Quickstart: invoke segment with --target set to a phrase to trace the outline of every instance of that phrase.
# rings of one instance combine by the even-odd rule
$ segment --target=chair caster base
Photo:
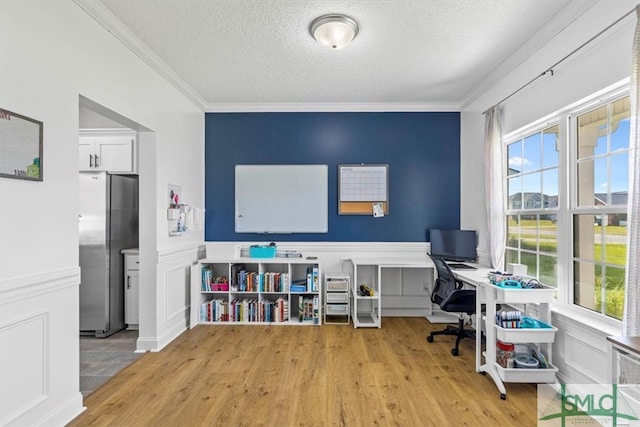
[[[429,335],[430,336],[427,336],[426,340],[428,341],[426,342],[432,343],[434,340],[433,336]]]
[[[500,395],[500,399],[502,400],[506,400],[506,396],[507,397],[505,393],[501,393]]]
[[[451,349],[451,354],[454,356],[458,356],[459,354],[459,350],[455,348]]]

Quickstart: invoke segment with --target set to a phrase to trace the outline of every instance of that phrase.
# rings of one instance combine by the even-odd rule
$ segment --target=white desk
[[[393,309],[394,297],[398,300],[402,299],[406,300],[411,299],[411,303],[421,305],[430,312],[431,306],[429,289],[433,279],[434,265],[425,253],[424,258],[363,257],[344,260],[350,265],[351,272],[353,279],[351,292],[352,302],[352,317],[354,327],[381,327],[382,309],[381,304],[383,292],[386,296],[384,301],[391,306],[386,308]],[[406,272],[412,272],[415,277],[422,277],[419,283],[420,289],[411,289],[407,291],[412,294],[406,294],[398,291],[402,286],[402,273],[398,274],[400,278],[391,280],[389,277],[393,271]],[[358,291],[359,286],[364,283],[374,289],[374,296],[361,296]],[[415,295],[418,291],[422,291],[422,295]]]

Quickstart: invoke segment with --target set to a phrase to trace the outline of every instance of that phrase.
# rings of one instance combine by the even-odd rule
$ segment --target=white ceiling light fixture
[[[322,45],[334,50],[338,50],[347,46],[356,36],[359,30],[357,22],[353,18],[340,14],[329,14],[318,17],[312,22],[310,30],[312,36]]]

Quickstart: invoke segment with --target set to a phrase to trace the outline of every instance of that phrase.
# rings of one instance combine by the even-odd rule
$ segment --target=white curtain
[[[639,111],[640,89],[639,84],[640,76],[640,6],[636,6],[637,20],[632,50],[630,98],[631,102],[630,115],[630,149],[628,207],[627,228],[628,226],[627,247],[626,290],[623,323],[623,334],[627,336],[640,336],[640,330],[640,133],[638,129],[639,121]]]
[[[506,234],[505,202],[503,192],[504,185],[503,176],[502,153],[503,149],[502,140],[502,123],[499,105],[495,105],[485,112],[485,138],[484,157],[485,179],[486,208],[488,225],[490,261],[492,268],[501,270],[505,267],[504,262]]]

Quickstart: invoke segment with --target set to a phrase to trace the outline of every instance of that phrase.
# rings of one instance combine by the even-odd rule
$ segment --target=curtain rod
[[[573,55],[587,45],[631,14],[638,8],[636,7],[623,15],[611,24],[592,37],[555,63],[549,67],[544,71],[501,100],[496,105],[502,104],[502,103],[518,93],[525,88],[540,78],[550,73],[552,77],[555,74],[553,69]],[[481,113],[484,115],[487,110],[485,110]]]

